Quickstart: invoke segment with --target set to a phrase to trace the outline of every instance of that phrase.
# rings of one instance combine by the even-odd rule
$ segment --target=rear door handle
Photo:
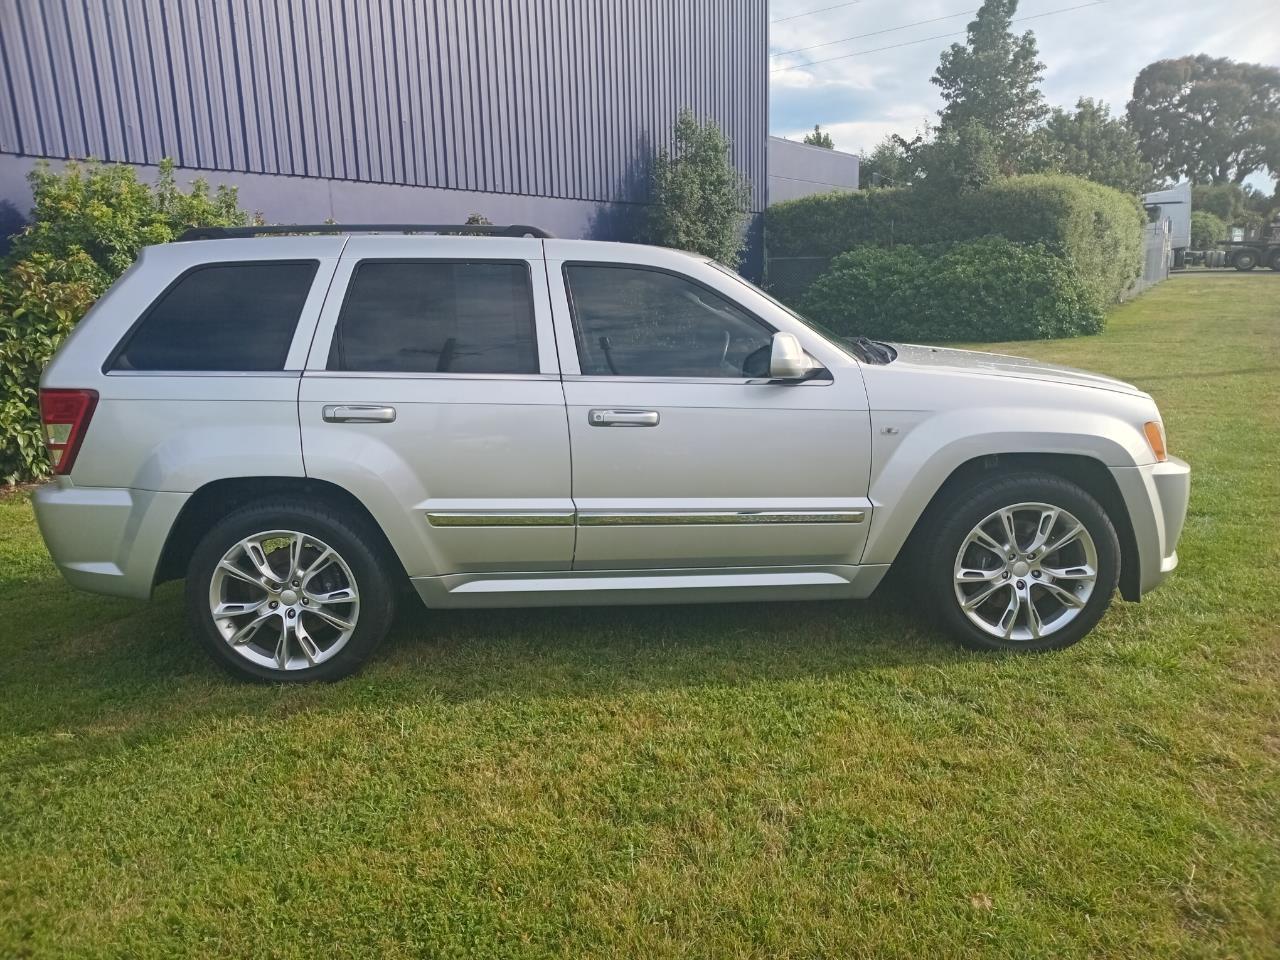
[[[325,422],[339,423],[387,423],[394,422],[396,418],[396,408],[389,406],[367,405],[357,405],[325,405],[322,410],[322,417]]]
[[[660,421],[659,411],[631,409],[590,409],[588,418],[590,426],[615,427],[653,427],[658,425]]]

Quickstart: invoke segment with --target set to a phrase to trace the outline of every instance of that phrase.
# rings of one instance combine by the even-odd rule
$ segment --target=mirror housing
[[[810,374],[815,367],[813,360],[806,354],[795,334],[777,332],[772,336],[769,375],[772,380],[801,380]]]

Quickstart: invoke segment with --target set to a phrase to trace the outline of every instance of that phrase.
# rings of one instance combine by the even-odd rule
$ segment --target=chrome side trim
[[[477,573],[415,578],[411,581],[426,605],[433,608],[494,608],[590,605],[738,602],[749,600],[856,599],[868,597],[888,570],[888,565],[864,566],[842,565],[797,566],[793,567],[699,568],[607,571],[557,571],[513,573]]]
[[[578,524],[582,526],[681,525],[754,525],[765,524],[862,523],[865,518],[865,510],[833,511],[738,510],[734,511],[693,511],[681,513],[672,513],[578,511]]]
[[[575,516],[573,512],[507,512],[457,511],[455,512],[428,512],[426,516],[429,524],[434,527],[514,527],[537,526],[573,526]]]

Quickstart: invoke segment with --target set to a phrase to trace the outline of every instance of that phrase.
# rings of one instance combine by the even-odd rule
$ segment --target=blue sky
[[[865,0],[806,16],[793,16],[837,4],[841,0],[770,0],[770,52],[774,54],[824,43],[823,47],[772,58],[770,124],[772,134],[798,139],[818,122],[832,134],[837,148],[855,153],[871,149],[888,132],[912,137],[942,106],[936,87],[929,82],[941,51],[958,40],[982,0]],[[1280,3],[1275,0],[1112,0],[1080,7],[1089,0],[1021,0],[1017,17],[1035,17],[1013,28],[1034,31],[1046,70],[1042,88],[1050,105],[1073,105],[1081,95],[1108,101],[1115,113],[1123,112],[1136,73],[1150,61],[1196,53],[1280,65]],[[832,62],[785,70],[779,68],[830,58]],[[1259,176],[1251,182],[1269,191],[1271,180]],[[891,31],[835,43],[830,42],[876,31]],[[935,18],[945,18],[900,30],[890,29]],[[1041,17],[1037,15],[1071,7],[1076,9]],[[894,49],[865,52],[898,44]]]

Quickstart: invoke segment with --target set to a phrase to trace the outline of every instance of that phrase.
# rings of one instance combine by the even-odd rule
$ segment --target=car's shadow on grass
[[[911,600],[889,590],[863,602],[784,602],[712,605],[450,611],[430,611],[408,596],[386,641],[360,675],[337,683],[305,686],[247,684],[227,676],[212,663],[187,634],[182,616],[181,584],[165,585],[149,605],[90,598],[52,580],[43,583],[30,605],[35,624],[43,607],[60,612],[53,627],[8,641],[10,670],[0,680],[0,714],[10,735],[62,732],[119,715],[118,732],[149,726],[148,717],[193,722],[210,715],[247,717],[299,710],[387,709],[422,701],[442,705],[497,699],[606,697],[674,687],[729,686],[831,676],[912,665],[940,665],[968,657],[909,608]]]

